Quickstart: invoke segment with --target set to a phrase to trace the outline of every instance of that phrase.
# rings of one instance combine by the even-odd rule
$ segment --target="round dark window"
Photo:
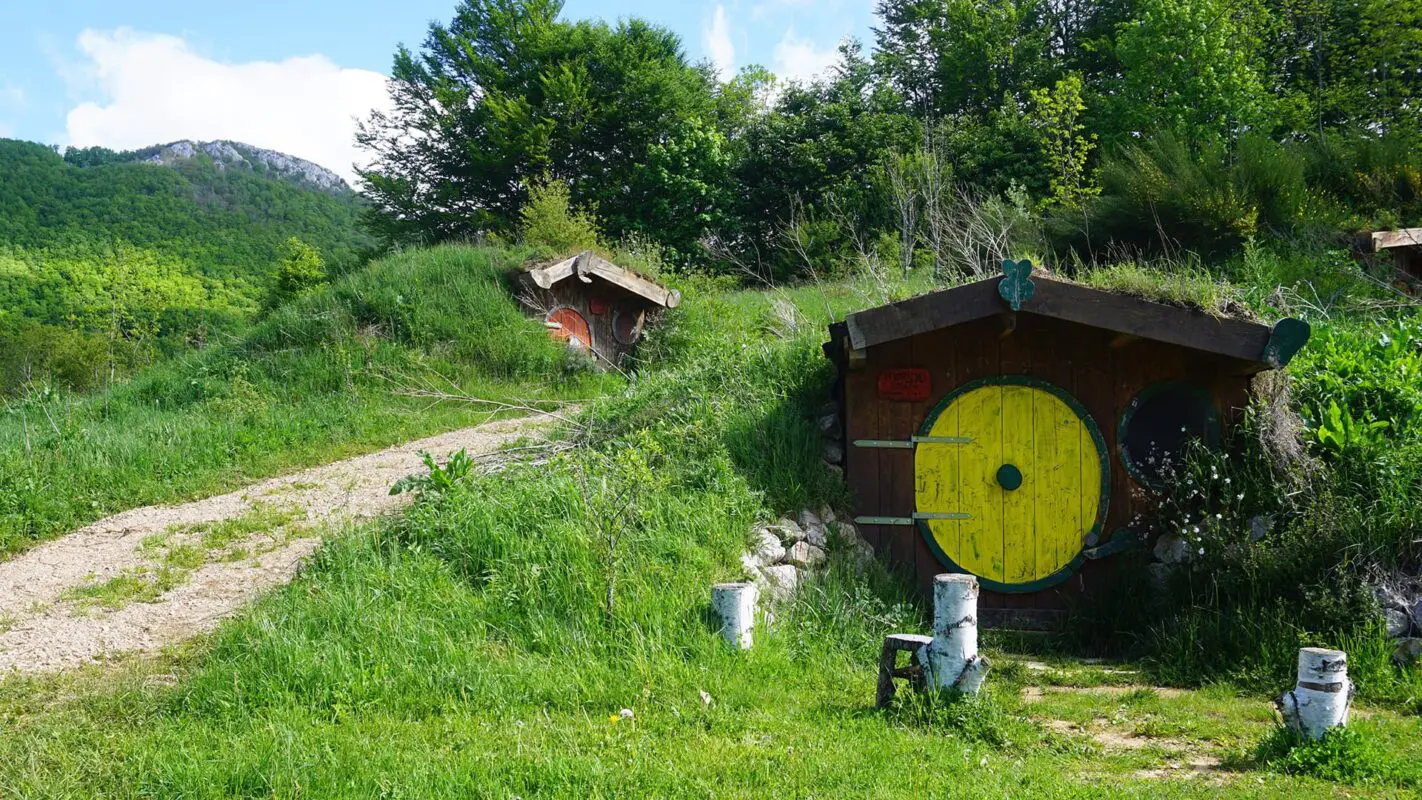
[[[619,309],[615,312],[612,326],[614,337],[619,344],[626,345],[631,345],[637,342],[641,337],[645,315],[643,311],[633,311],[625,309]]]
[[[1183,381],[1165,381],[1148,386],[1133,398],[1123,414],[1118,433],[1118,445],[1123,465],[1139,483],[1153,489],[1162,489],[1168,483],[1173,470],[1180,468],[1190,442],[1198,440],[1210,446],[1217,446],[1220,436],[1219,418],[1212,395],[1201,386]]]

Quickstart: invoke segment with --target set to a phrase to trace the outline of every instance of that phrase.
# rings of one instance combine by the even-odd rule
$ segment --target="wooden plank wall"
[[[905,440],[917,433],[932,409],[954,388],[978,379],[1007,374],[1031,375],[1058,385],[1077,398],[1098,425],[1107,444],[1111,495],[1104,535],[1131,523],[1133,517],[1149,511],[1149,499],[1122,466],[1115,447],[1120,416],[1135,394],[1154,381],[1188,379],[1211,391],[1226,422],[1237,419],[1248,397],[1248,377],[1238,374],[1238,363],[1179,347],[1147,340],[1122,340],[1113,332],[1049,318],[1019,313],[1012,329],[1006,314],[870,348],[865,366],[845,374],[846,441],[861,439]],[[915,496],[914,451],[851,447],[846,452],[846,476],[855,497],[855,516],[912,516]],[[894,566],[916,577],[926,593],[931,591],[932,576],[944,571],[916,527],[864,526],[865,538]],[[1088,562],[1078,574],[1054,589],[1032,594],[983,593],[979,605],[987,610],[1058,610],[1066,608],[1071,597],[1109,580],[1114,561]],[[927,402],[884,402],[877,397],[876,380],[881,370],[916,367],[930,369],[933,390]]]

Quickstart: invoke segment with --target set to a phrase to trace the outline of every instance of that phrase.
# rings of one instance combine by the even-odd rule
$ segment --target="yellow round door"
[[[1068,578],[1082,562],[1089,537],[1099,536],[1108,505],[1109,481],[1105,443],[1095,422],[1067,392],[1046,382],[1023,376],[1005,376],[971,383],[950,394],[926,420],[916,444],[916,520],[932,548],[947,568],[978,575],[985,588],[1008,592],[1026,592],[1044,589]]]

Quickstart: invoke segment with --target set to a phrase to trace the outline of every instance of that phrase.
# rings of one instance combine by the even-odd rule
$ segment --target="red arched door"
[[[546,321],[550,329],[550,335],[557,340],[566,341],[571,346],[583,349],[589,349],[591,344],[591,338],[589,325],[585,318],[575,310],[567,306],[557,308],[548,314]]]

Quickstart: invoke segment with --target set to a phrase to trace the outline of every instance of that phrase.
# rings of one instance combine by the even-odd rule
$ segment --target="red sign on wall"
[[[597,297],[591,299],[589,304],[591,312],[595,315],[603,315],[607,312],[608,306],[607,300],[603,298]]]
[[[930,373],[928,369],[920,368],[885,369],[879,373],[877,381],[877,394],[881,399],[905,402],[920,402],[928,400],[932,390]]]

